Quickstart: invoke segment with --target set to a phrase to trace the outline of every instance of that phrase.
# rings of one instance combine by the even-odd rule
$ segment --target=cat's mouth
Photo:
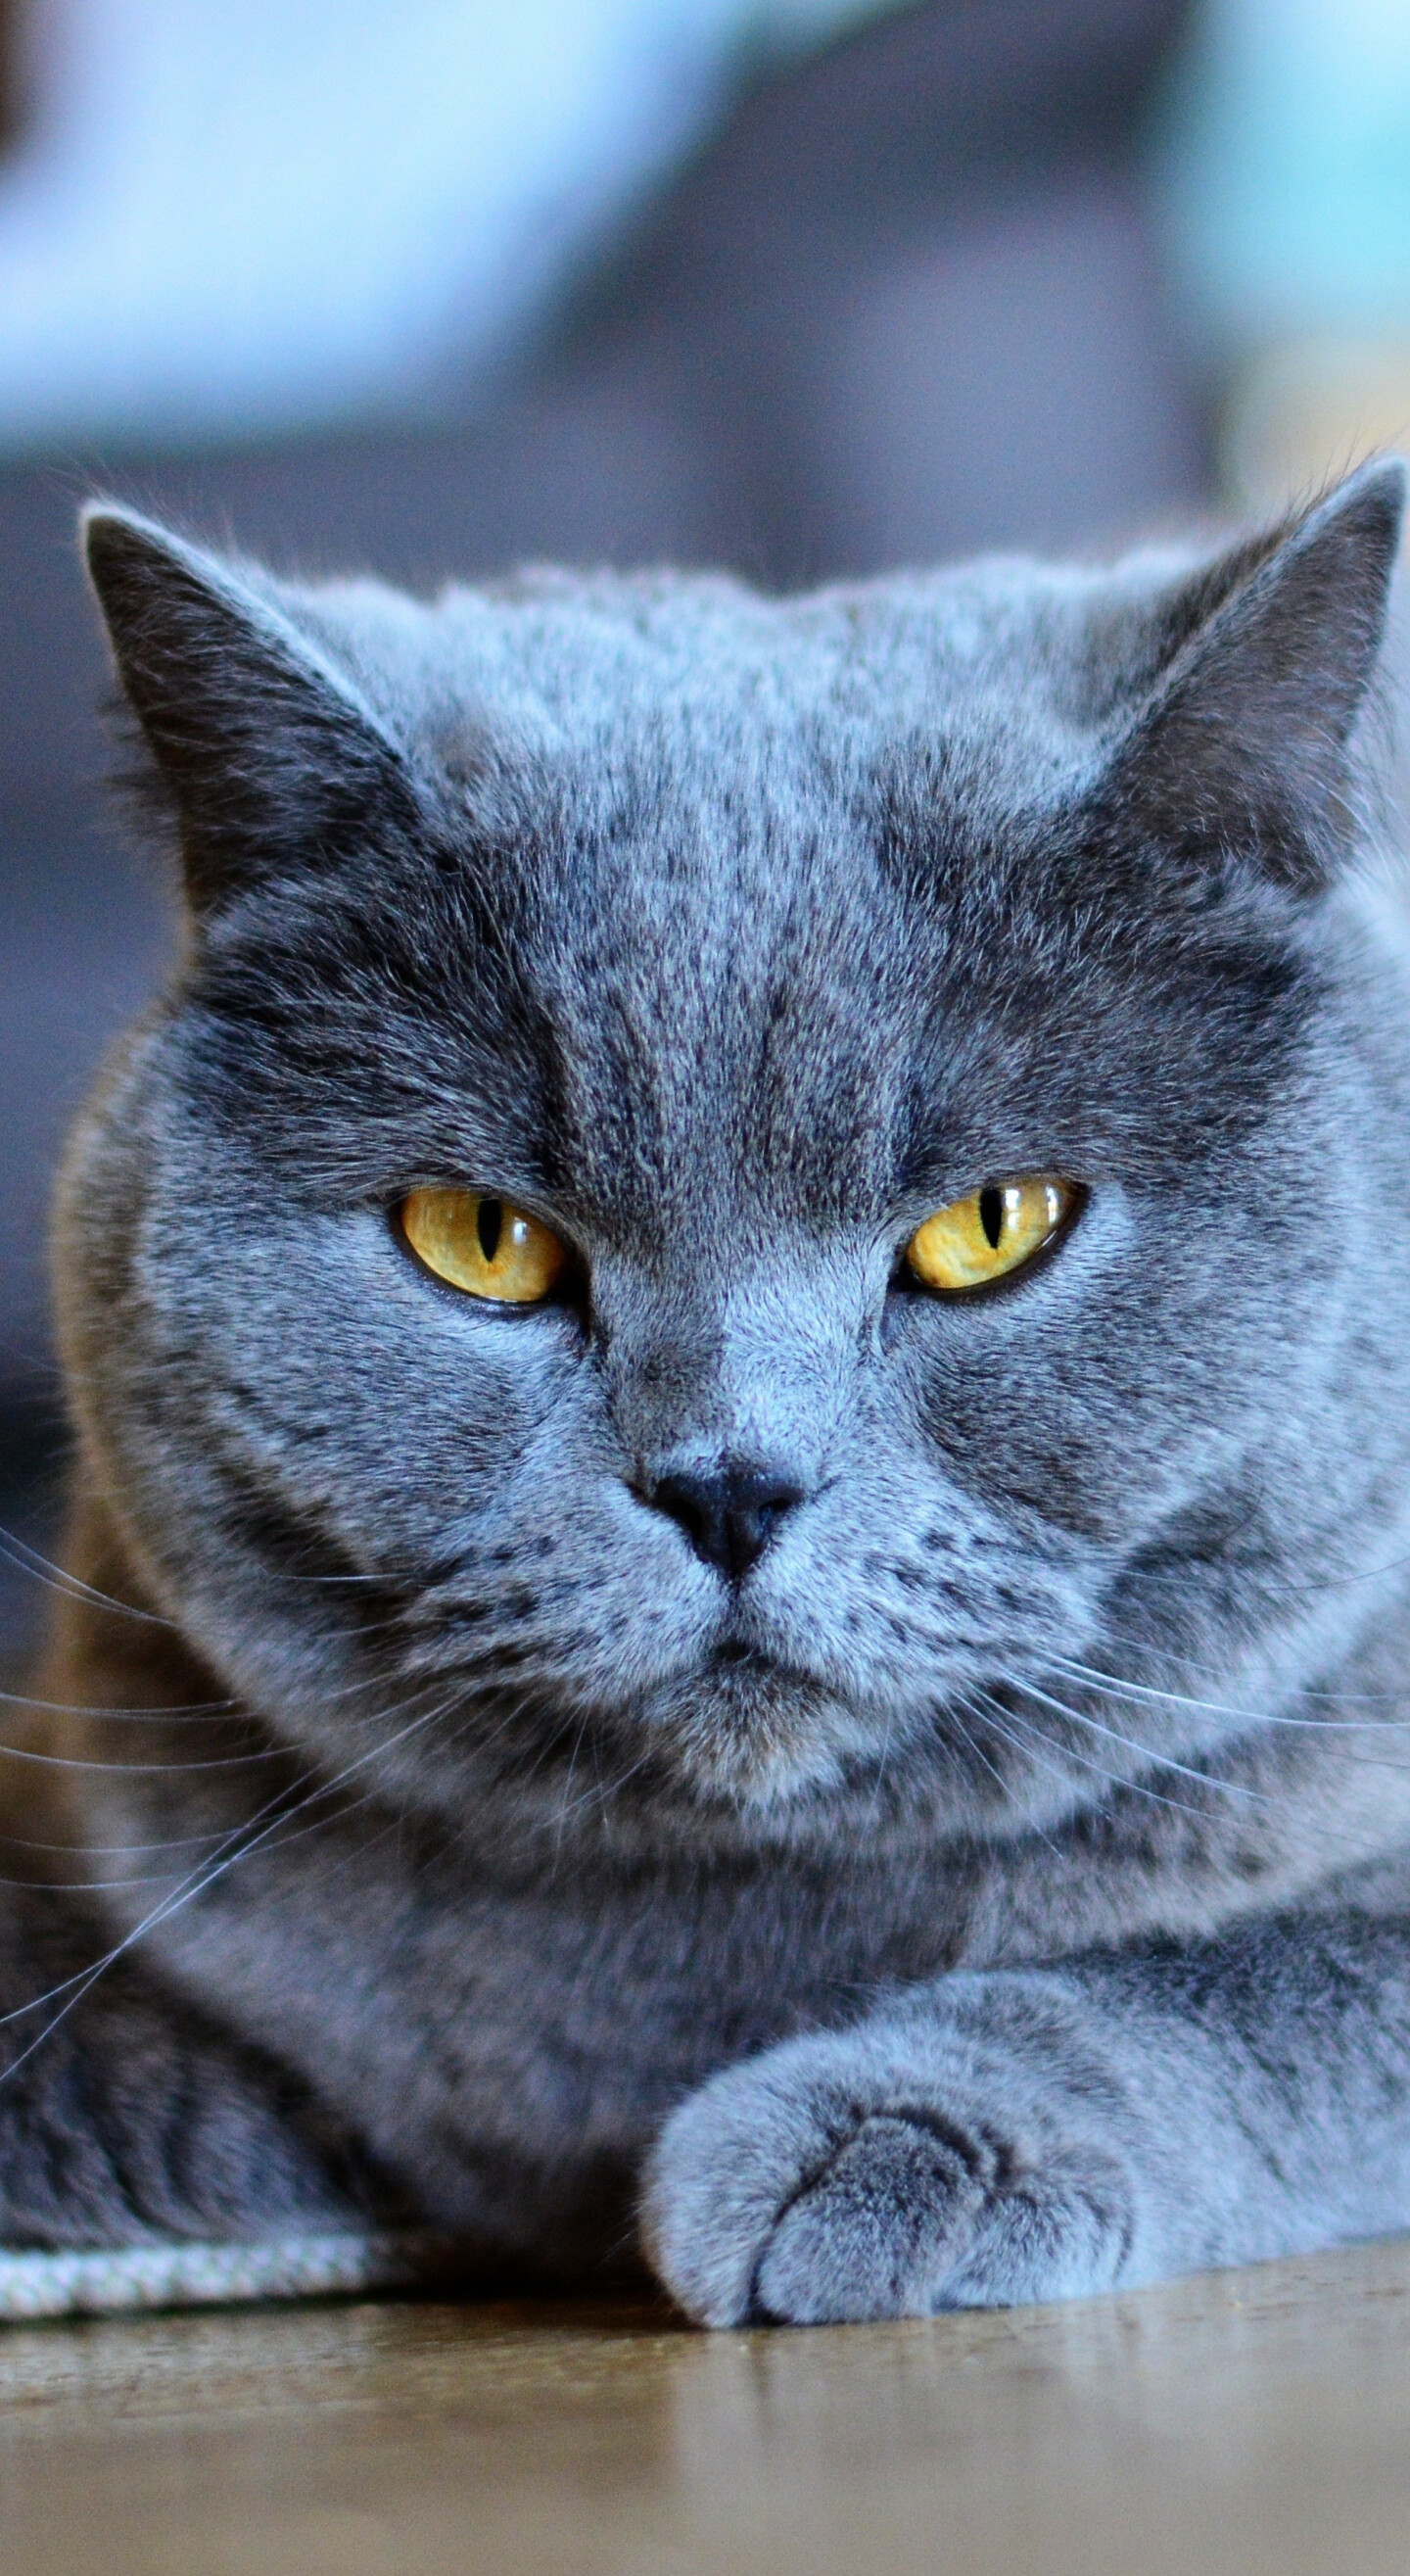
[[[743,1640],[736,1638],[726,1638],[717,1644],[708,1659],[707,1668],[730,1673],[743,1680],[753,1676],[760,1678],[777,1678],[790,1673],[790,1668]]]
[[[821,1695],[830,1702],[838,1697],[850,1703],[851,1697],[844,1684],[839,1695],[838,1676],[810,1654],[808,1638],[793,1636],[783,1622],[770,1622],[770,1634],[742,1603],[706,1647],[695,1669],[697,1682],[715,1686],[732,1707],[744,1710],[754,1694],[770,1705],[799,1695],[811,1705]]]
[[[700,1679],[716,1686],[722,1698],[734,1709],[744,1711],[761,1699],[773,1708],[796,1693],[805,1695],[810,1703],[831,1687],[824,1679],[805,1665],[736,1636],[726,1636],[713,1646],[700,1669]]]

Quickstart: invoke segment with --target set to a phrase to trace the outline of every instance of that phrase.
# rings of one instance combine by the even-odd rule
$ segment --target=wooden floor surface
[[[1406,2576],[1410,2566],[1410,2243],[1400,2242],[1097,2301],[891,2327],[699,2336],[652,2308],[342,2304],[0,2329],[0,2567],[11,2576],[408,2576],[819,2576],[1168,2576]]]

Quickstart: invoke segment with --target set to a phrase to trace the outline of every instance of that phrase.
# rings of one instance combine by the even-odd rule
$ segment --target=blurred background
[[[58,1142],[105,1039],[153,988],[171,938],[166,889],[104,811],[103,656],[72,544],[77,501],[102,488],[292,568],[371,569],[420,587],[534,558],[713,563],[780,586],[986,548],[1100,547],[1195,514],[1272,506],[1410,431],[1410,0],[515,0],[0,0],[0,1526],[35,1540],[50,1526],[62,1442],[45,1309],[45,1204]],[[0,1643],[31,1624],[39,1590],[0,1538]]]

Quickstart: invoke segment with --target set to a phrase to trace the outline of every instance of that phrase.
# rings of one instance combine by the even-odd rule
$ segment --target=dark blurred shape
[[[1066,547],[1114,538],[1199,500],[1207,483],[1202,421],[1158,271],[1140,185],[1138,138],[1145,102],[1185,10],[1173,0],[931,0],[745,97],[715,143],[644,218],[607,268],[584,280],[512,376],[463,388],[463,427],[168,457],[107,457],[0,473],[0,695],[6,755],[0,798],[0,1097],[0,1406],[18,1474],[53,1381],[43,1320],[43,1212],[56,1144],[105,1038],[151,989],[169,936],[160,886],[100,814],[102,654],[72,548],[73,508],[86,489],[115,490],[200,532],[305,569],[366,567],[421,586],[535,557],[724,563],[776,585],[998,546]]]
[[[11,145],[22,123],[23,105],[20,47],[21,0],[0,0],[0,153]]]
[[[785,585],[993,545],[1070,545],[1121,530],[1199,489],[1204,466],[1190,389],[1182,379],[1142,203],[1137,137],[1148,91],[1185,12],[1170,0],[950,0],[883,23],[778,86],[758,92],[567,324],[544,374],[559,395],[626,408],[674,477],[679,529],[663,530],[663,549],[722,559]]]

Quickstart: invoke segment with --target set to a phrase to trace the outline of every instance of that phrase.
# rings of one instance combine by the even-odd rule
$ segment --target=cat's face
[[[1083,1673],[1239,1669],[1275,1693],[1328,1616],[1311,1572],[1357,1569],[1403,1505],[1404,1439],[1377,1396],[1404,1347],[1410,1283],[1384,1247],[1410,1219],[1401,1049],[1385,1035],[1356,908],[1316,892],[1339,824],[1340,752],[1374,646],[1394,509],[1376,485],[1311,540],[1321,627],[1299,595],[1296,542],[1263,579],[1285,671],[1308,662],[1298,757],[1256,738],[1261,635],[1169,568],[1100,583],[1003,572],[775,608],[716,585],[543,584],[421,612],[370,593],[294,595],[237,583],[116,519],[98,522],[94,557],[128,684],[178,801],[201,928],[186,975],[97,1114],[70,1178],[64,1239],[83,1408],[166,1598],[222,1673],[325,1747],[401,1712],[405,1786],[450,1807],[487,1769],[540,1778],[564,1814],[614,1783],[777,1814],[916,1781],[956,1826],[1061,1813],[1140,1760]],[[418,1191],[465,1192],[526,1213],[563,1251],[547,1293],[505,1303],[443,1280],[409,1249],[399,1211]],[[1054,1189],[1054,1238],[992,1286],[954,1294],[919,1277],[906,1248],[937,1209],[1036,1176]],[[1149,1702],[1140,1740],[1187,1755],[1228,1728],[1206,1703]]]

